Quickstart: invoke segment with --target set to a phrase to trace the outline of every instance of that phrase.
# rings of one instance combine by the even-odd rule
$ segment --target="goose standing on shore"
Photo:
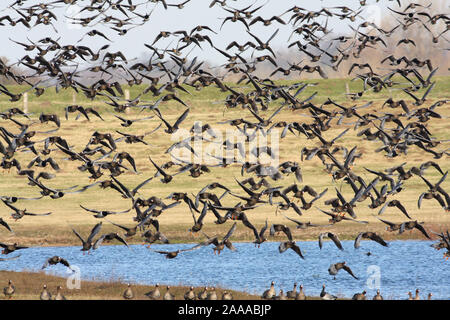
[[[204,287],[204,289],[198,293],[198,300],[206,300],[208,293],[208,288],[206,287]]]
[[[222,295],[222,300],[233,300],[233,297],[231,293],[227,291],[224,291]]]
[[[161,294],[159,289],[159,285],[158,282],[155,286],[155,289],[150,291],[144,294],[150,299],[155,300],[160,298]]]
[[[363,292],[354,294],[352,298],[352,300],[366,300],[366,291],[364,290]]]
[[[175,296],[171,293],[170,293],[169,289],[170,291],[170,286],[167,286],[166,288],[167,290],[163,297],[163,300],[175,300]]]
[[[325,289],[325,283],[322,287],[322,290],[320,294],[321,299],[326,300],[336,300],[337,298],[337,296],[332,295],[326,292]]]
[[[380,290],[378,289],[377,288],[377,292],[376,294],[373,298],[373,300],[384,300],[383,296],[380,294]]]
[[[271,284],[270,288],[263,292],[262,298],[265,299],[271,299],[275,296],[274,281],[272,281]]]
[[[67,300],[66,298],[61,292],[62,287],[60,286],[57,287],[57,292],[53,299],[54,300]]]
[[[299,285],[301,286],[298,288],[300,288],[298,293],[297,294],[295,298],[295,300],[306,300],[306,296],[303,289],[303,285]]]
[[[216,300],[218,299],[217,294],[215,290],[215,287],[212,287],[210,292],[208,294],[206,300]]]
[[[297,283],[294,283],[294,286],[292,290],[287,292],[286,294],[288,298],[295,299],[298,293],[297,292]]]
[[[47,290],[47,286],[48,285],[44,284],[43,289],[40,295],[40,300],[51,300],[52,297],[50,292]]]
[[[134,294],[132,288],[131,289],[131,284],[127,284],[127,289],[124,291],[123,296],[124,299],[129,300],[134,298]]]
[[[184,294],[184,299],[187,300],[195,300],[195,297],[194,288],[191,286],[188,291]]]
[[[6,298],[11,299],[15,292],[15,286],[13,285],[11,280],[8,281],[8,286],[3,289],[3,292]]]

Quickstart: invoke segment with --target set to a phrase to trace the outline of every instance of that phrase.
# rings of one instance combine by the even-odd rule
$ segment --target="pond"
[[[235,243],[236,251],[225,250],[219,255],[214,255],[212,247],[203,247],[197,250],[183,252],[173,259],[168,259],[152,250],[173,250],[189,248],[194,244],[181,244],[153,245],[151,251],[142,245],[131,245],[129,249],[124,246],[114,245],[103,246],[85,256],[79,247],[34,247],[14,252],[5,257],[21,254],[18,259],[0,262],[0,270],[21,271],[40,271],[47,258],[57,255],[68,260],[83,280],[120,280],[126,282],[153,285],[157,283],[173,285],[215,286],[237,290],[259,295],[270,286],[270,282],[274,281],[277,294],[281,288],[285,292],[292,289],[294,282],[302,284],[307,295],[319,296],[323,284],[326,284],[326,291],[339,297],[351,298],[355,292],[367,291],[367,295],[371,300],[378,287],[385,299],[406,299],[408,290],[414,294],[417,287],[423,300],[431,291],[434,299],[450,299],[450,262],[443,259],[443,252],[431,248],[432,241],[411,241],[389,241],[389,247],[384,247],[372,241],[362,241],[359,249],[353,248],[353,241],[342,241],[344,251],[338,250],[331,241],[327,241],[320,251],[317,241],[306,241],[298,242],[305,259],[301,259],[294,251],[289,250],[281,254],[278,250],[279,242],[266,242],[256,249],[253,243]],[[330,264],[345,261],[359,279],[355,279],[342,269],[335,278],[327,273]],[[67,268],[59,264],[45,268],[47,273],[67,277],[71,274]]]

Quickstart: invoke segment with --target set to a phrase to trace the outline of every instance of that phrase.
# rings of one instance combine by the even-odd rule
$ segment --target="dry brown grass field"
[[[82,193],[66,195],[59,199],[43,198],[37,201],[19,201],[16,206],[37,213],[52,211],[52,215],[40,217],[26,216],[16,222],[10,218],[10,209],[1,203],[0,216],[6,220],[15,232],[10,234],[5,228],[0,229],[0,241],[8,243],[15,242],[31,246],[62,245],[80,245],[78,238],[72,233],[72,227],[85,236],[98,221],[103,221],[102,232],[122,231],[104,219],[97,219],[87,212],[81,209],[80,205],[93,209],[119,211],[130,208],[131,200],[122,198],[119,193],[111,189],[102,189],[97,185]],[[40,112],[57,113],[61,119],[61,129],[50,135],[60,135],[77,151],[81,151],[88,142],[93,132],[110,132],[115,139],[121,137],[115,130],[132,134],[142,134],[156,128],[161,122],[158,118],[137,122],[130,127],[124,129],[101,99],[91,101],[77,94],[76,102],[86,107],[91,106],[97,107],[105,121],[92,116],[90,122],[84,119],[74,120],[75,114],[69,114],[69,120],[64,120],[64,108],[73,103],[70,92],[63,91],[59,95],[49,92],[38,98],[30,97],[29,108],[32,120],[36,120]],[[408,150],[408,154],[389,159],[383,152],[377,153],[373,151],[382,145],[380,141],[368,141],[356,136],[357,130],[352,129],[355,118],[344,120],[342,125],[336,125],[334,120],[331,129],[322,134],[327,139],[331,139],[348,127],[350,131],[335,143],[350,149],[356,145],[362,157],[355,160],[354,172],[370,182],[375,176],[365,171],[364,167],[380,171],[406,162],[406,168],[419,165],[428,160],[435,160],[445,173],[450,167],[447,155],[437,159],[413,145]],[[307,184],[320,191],[328,187],[328,192],[314,205],[325,210],[330,209],[322,202],[336,196],[335,188],[340,189],[346,199],[352,198],[354,194],[350,187],[341,180],[333,181],[318,158],[301,162],[300,149],[318,144],[317,139],[309,140],[304,136],[295,136],[290,133],[284,138],[279,140],[279,163],[289,160],[300,162],[303,175],[303,183],[297,182],[292,174],[279,181],[270,181],[272,186],[287,186],[295,182],[301,186]],[[251,176],[245,173],[241,176],[240,165],[235,164],[226,168],[215,167],[198,178],[191,178],[187,172],[175,176],[172,182],[163,185],[157,177],[139,190],[139,197],[146,198],[153,196],[165,198],[172,192],[186,192],[193,198],[204,186],[214,181],[220,182],[239,195],[246,195],[233,179],[241,180]],[[225,95],[216,88],[207,88],[201,91],[178,95],[190,108],[190,113],[180,127],[189,131],[195,120],[210,124],[217,131],[224,131],[231,126],[217,124],[221,121],[242,118],[254,121],[253,116],[247,111],[240,108],[224,110],[222,101]],[[352,93],[361,85],[344,79],[310,80],[318,85],[310,87],[301,95],[307,97],[314,92],[319,92],[312,102],[319,106],[329,97],[346,106],[360,105],[373,100],[371,107],[361,109],[361,113],[401,113],[401,109],[382,108],[383,102],[390,97],[406,99],[410,109],[416,108],[409,97],[400,90],[392,89],[376,93],[368,93],[359,100],[352,101],[345,96],[345,82],[349,82]],[[162,130],[164,126],[156,132],[144,138],[148,145],[118,142],[116,152],[126,151],[135,157],[138,175],[130,170],[117,177],[125,185],[132,188],[157,172],[149,160],[149,156],[159,165],[170,160],[170,155],[164,152],[173,142],[170,136]],[[389,199],[399,199],[414,220],[423,221],[427,230],[440,231],[448,229],[450,225],[450,215],[434,200],[424,200],[419,211],[417,204],[418,196],[427,189],[425,183],[417,175],[404,182],[404,190]],[[396,208],[389,208],[379,217],[377,209],[368,209],[369,199],[362,202],[358,202],[355,211],[359,219],[369,221],[367,225],[344,221],[326,228],[339,234],[341,239],[353,239],[361,231],[376,231],[388,239],[425,238],[417,231],[407,231],[401,235],[387,232],[378,217],[398,223],[408,219]],[[305,222],[309,221],[316,224],[327,224],[328,217],[315,208],[303,211],[303,216],[299,217],[293,210],[276,212],[276,206],[265,204],[247,212],[248,219],[259,229],[264,225],[266,218],[270,223],[282,223],[291,227],[296,241],[315,239],[324,228],[297,229],[283,215]],[[172,242],[198,242],[204,238],[192,235],[187,231],[193,224],[192,216],[187,205],[183,202],[159,215],[160,229]],[[42,182],[52,188],[67,188],[74,185],[83,186],[92,183],[88,173],[77,170],[80,163],[64,160],[67,156],[59,150],[51,153],[61,168],[59,173],[50,168],[32,168],[38,172],[42,170],[56,174],[56,178]],[[39,189],[28,185],[26,176],[18,176],[13,170],[1,170],[0,195],[9,196],[34,197],[39,196]],[[432,118],[425,124],[436,140],[450,139],[450,110],[446,104],[434,110],[442,115],[441,119]],[[450,98],[448,77],[437,77],[435,87],[428,97],[426,107],[439,100]],[[272,121],[311,122],[305,110],[292,111],[285,107]],[[161,103],[160,110],[169,122],[173,123],[185,109],[180,103]],[[207,213],[202,231],[208,234],[225,234],[231,224],[215,225],[213,213]],[[134,226],[134,210],[124,214],[110,215],[106,219],[127,226]],[[240,224],[233,236],[233,241],[254,241],[253,233]],[[133,109],[123,117],[133,119],[153,115],[153,112]],[[25,167],[34,156],[31,152],[18,152],[16,158]],[[425,171],[425,178],[436,183],[442,176],[433,167]],[[14,106],[22,107],[22,102],[9,103],[4,95],[0,98],[4,110]],[[0,120],[2,127],[17,133],[19,127],[6,120]],[[45,131],[54,128],[53,124],[39,124],[32,125],[32,130]],[[233,206],[240,200],[228,194],[223,200],[224,205]],[[269,104],[269,110],[260,114],[264,117],[270,116],[280,103]],[[137,235],[127,240],[131,243],[142,243],[141,237]],[[45,140],[46,134],[37,134],[32,141]],[[448,143],[444,142],[435,149],[444,151]],[[441,186],[448,191],[450,183],[448,179]],[[275,236],[268,240],[277,241],[285,237]],[[139,90],[131,87],[131,98]],[[98,181],[108,179],[107,171]],[[155,101],[150,97],[143,96],[142,100]],[[342,153],[338,153],[338,159],[342,160]],[[326,106],[327,110],[333,110],[332,106]],[[169,172],[174,173],[176,169],[171,168]],[[377,184],[378,190],[384,182]],[[25,118],[16,117],[27,122]]]

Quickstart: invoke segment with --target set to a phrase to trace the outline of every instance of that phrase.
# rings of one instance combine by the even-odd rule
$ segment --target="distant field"
[[[25,245],[81,245],[72,231],[72,227],[85,236],[98,221],[103,221],[102,232],[122,231],[105,220],[97,219],[79,207],[80,204],[91,209],[119,211],[130,208],[130,200],[122,198],[116,191],[96,186],[82,193],[67,195],[60,199],[43,198],[38,201],[20,201],[16,206],[37,213],[52,211],[51,216],[37,217],[27,216],[16,222],[10,219],[10,209],[0,203],[0,216],[8,222],[16,234],[11,234],[4,228],[0,229],[1,242],[18,242]],[[54,88],[49,88],[45,94],[39,98],[29,95],[29,112],[33,113],[32,117],[35,121],[41,112],[58,114],[61,118],[61,129],[50,135],[60,135],[77,151],[82,151],[94,131],[109,132],[117,139],[121,136],[114,130],[134,134],[142,134],[155,128],[162,122],[157,118],[134,123],[131,127],[122,128],[119,120],[107,111],[113,112],[111,107],[106,106],[102,97],[90,102],[81,93],[75,96],[75,104],[97,107],[105,121],[92,116],[90,123],[82,117],[75,122],[75,114],[69,114],[69,121],[64,120],[64,107],[73,103],[72,90],[63,90],[56,94]],[[323,229],[337,232],[342,240],[354,238],[359,232],[369,230],[379,232],[388,239],[424,238],[418,231],[408,231],[401,235],[387,233],[377,217],[394,222],[402,222],[407,219],[397,208],[388,208],[381,216],[377,215],[379,208],[373,210],[367,207],[371,200],[367,199],[355,208],[358,219],[369,221],[367,226],[345,221],[326,228],[302,230],[294,230],[294,224],[284,218],[283,214],[303,222],[310,221],[317,224],[327,224],[328,217],[313,207],[299,217],[293,210],[276,212],[276,207],[266,204],[247,212],[248,219],[260,230],[267,218],[270,223],[281,223],[291,226],[296,240],[314,239]],[[354,172],[369,181],[376,177],[366,171],[364,167],[379,171],[407,162],[406,168],[419,165],[428,160],[436,161],[444,172],[450,169],[448,158],[434,159],[415,146],[410,146],[407,156],[403,155],[391,159],[373,151],[382,145],[380,141],[368,141],[356,136],[357,131],[353,130],[353,118],[344,120],[342,125],[333,124],[333,128],[323,133],[325,139],[331,139],[347,128],[352,129],[335,144],[350,149],[356,145],[363,156],[355,161]],[[327,194],[314,205],[328,211],[323,202],[336,196],[335,187],[340,189],[346,199],[354,197],[351,188],[340,180],[336,182],[323,170],[323,165],[317,158],[301,162],[300,153],[303,146],[315,146],[318,139],[308,140],[304,136],[296,137],[290,133],[280,141],[280,163],[289,160],[302,163],[303,183],[297,182],[293,175],[278,181],[270,181],[272,186],[287,186],[295,182],[301,186],[307,184],[319,191],[328,188]],[[328,97],[347,106],[361,105],[373,100],[371,107],[361,109],[361,113],[400,113],[401,109],[382,108],[383,102],[390,97],[407,100],[409,109],[414,110],[413,100],[399,89],[384,90],[379,93],[368,92],[360,99],[353,102],[345,96],[347,82],[351,92],[361,91],[361,81],[350,81],[345,79],[307,80],[318,85],[309,87],[299,97],[306,98],[318,91],[312,102],[319,107]],[[225,110],[222,102],[228,94],[210,86],[200,91],[187,88],[192,94],[180,93],[179,97],[190,106],[190,113],[180,127],[189,130],[195,121],[209,124],[216,130],[224,130],[231,127],[216,122],[244,117],[252,122],[256,120],[248,111],[237,108]],[[211,168],[211,172],[194,179],[186,173],[176,175],[170,184],[162,184],[157,177],[138,191],[141,198],[153,196],[164,198],[172,192],[186,192],[192,197],[209,183],[216,181],[225,185],[237,194],[246,195],[233,179],[241,180],[251,175],[241,176],[239,164],[225,168],[217,167]],[[139,174],[128,171],[117,178],[127,186],[133,187],[155,174],[156,170],[149,161],[149,155],[158,164],[170,161],[170,156],[164,152],[172,143],[170,136],[161,129],[143,139],[150,145],[117,143],[118,151],[128,151],[135,159]],[[450,214],[444,211],[435,200],[424,200],[421,209],[416,208],[419,194],[426,190],[426,184],[416,176],[404,182],[404,190],[391,198],[400,200],[412,218],[425,222],[425,227],[438,232],[450,228]],[[165,212],[158,218],[163,233],[173,242],[196,242],[202,240],[204,236],[194,237],[187,231],[194,223],[187,204],[183,203]],[[82,186],[92,183],[87,172],[81,172],[76,168],[80,163],[63,160],[67,156],[59,151],[51,153],[61,168],[53,180],[41,180],[47,186],[57,188],[67,188],[75,185]],[[31,197],[39,196],[38,188],[27,185],[27,177],[16,175],[15,169],[9,172],[5,170],[1,171],[0,195]],[[435,109],[443,119],[432,119],[426,123],[428,129],[438,141],[450,139],[450,109],[447,104]],[[436,77],[436,85],[423,106],[428,106],[437,100],[450,99],[450,77]],[[291,111],[285,108],[272,121],[311,122],[305,110]],[[169,122],[173,123],[186,108],[177,102],[161,103],[159,109]],[[216,225],[212,213],[208,213],[204,221],[203,231],[209,235],[224,235],[232,224]],[[124,214],[109,216],[109,220],[128,226],[134,226],[134,211]],[[254,237],[251,231],[240,224],[233,236],[234,241],[253,241]],[[19,152],[16,157],[24,169],[34,156],[31,152],[23,153]],[[132,110],[123,117],[134,119],[152,115],[151,111]],[[14,106],[22,108],[23,102],[10,103],[5,95],[0,95],[2,111]],[[429,168],[424,175],[429,180],[436,183],[442,176],[433,168]],[[15,133],[19,131],[17,126],[6,120],[0,120],[1,126]],[[54,123],[33,125],[31,130],[44,131],[54,128]],[[233,207],[240,200],[227,194],[222,204]],[[261,113],[265,119],[280,105],[276,102],[269,105],[269,110]],[[144,86],[129,88],[132,100]],[[44,140],[47,134],[37,134],[32,141]],[[154,97],[148,95],[141,97],[141,101],[156,101]],[[450,182],[448,178],[441,186],[449,192]],[[13,92],[20,92],[24,87],[8,87]],[[444,142],[436,150],[445,150],[449,144]],[[129,242],[140,243],[142,238],[136,236]],[[269,239],[277,241],[285,237],[277,236]],[[51,167],[42,170],[55,173]],[[108,179],[107,172],[99,180]],[[252,85],[240,85],[250,90]],[[422,96],[424,89],[414,94]],[[28,121],[20,116],[14,119]],[[343,160],[340,152],[337,159]],[[377,189],[385,182],[379,182]],[[34,167],[37,172],[43,169]]]

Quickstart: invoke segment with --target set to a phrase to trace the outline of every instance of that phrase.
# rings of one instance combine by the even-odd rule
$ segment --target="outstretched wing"
[[[268,227],[267,219],[266,218],[265,226],[261,229],[259,234],[259,238],[262,238]]]
[[[320,233],[319,236],[318,240],[319,242],[319,248],[322,249],[323,243],[323,239],[326,234],[327,233]]]
[[[60,261],[60,263],[69,268],[70,268],[70,263],[65,259],[61,258]]]
[[[360,247],[360,242],[363,236],[364,232],[360,232],[362,233],[359,233],[355,239],[354,246],[355,250],[356,249]]]
[[[74,229],[72,228],[73,231],[76,236],[80,239],[82,243],[85,243],[84,239],[83,239],[79,233]]]
[[[327,236],[331,239],[338,248],[338,249],[343,250],[344,250],[342,245],[337,235],[333,233],[329,232],[328,232]]]
[[[37,216],[43,216],[50,215],[52,212],[45,213],[41,214],[26,212],[24,212],[24,215]]]
[[[350,275],[356,279],[360,279],[354,275],[352,271],[349,267],[344,265],[343,268],[344,270],[350,274]]]
[[[303,256],[299,246],[294,243],[291,245],[291,249],[295,252],[303,259],[305,259],[304,256]]]
[[[421,224],[417,223],[416,222],[415,228],[417,229],[425,235],[425,237],[426,237],[431,240],[430,236],[428,234],[425,229]]]
[[[374,233],[370,233],[369,236],[370,239],[382,245],[387,247],[388,245],[378,234]]]
[[[103,241],[107,235],[108,234],[105,234],[103,235],[95,241],[95,242],[92,247],[93,250],[99,249],[98,248],[103,242]]]
[[[102,224],[102,222],[101,222],[97,224],[96,224],[92,230],[90,235],[89,236],[87,240],[88,243],[91,243],[93,238],[97,235],[101,228]]]
[[[181,123],[181,122],[185,120],[190,110],[189,108],[185,110],[182,115],[178,118],[173,127],[175,128],[179,128],[178,127]]]
[[[8,231],[13,232],[8,224],[1,218],[0,219],[0,225],[3,225]]]
[[[118,234],[116,234],[114,238],[125,245],[126,246],[131,249],[128,244],[123,237],[122,237]]]
[[[99,213],[101,212],[96,210],[90,209],[89,209],[81,205],[80,206],[80,207],[89,212],[95,213]]]
[[[235,222],[228,232],[223,239],[224,242],[226,242],[231,236],[234,232],[236,228],[237,224],[237,222]]]

